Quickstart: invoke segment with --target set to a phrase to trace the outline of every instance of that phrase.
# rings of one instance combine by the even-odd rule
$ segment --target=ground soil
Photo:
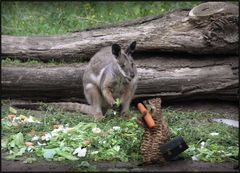
[[[167,164],[163,166],[156,165],[140,166],[136,163],[107,162],[106,161],[91,163],[96,166],[94,169],[96,171],[126,171],[149,172],[181,171],[198,171],[200,172],[207,171],[237,172],[239,171],[239,166],[236,170],[237,162],[212,163],[207,162],[203,162],[188,160],[178,160],[176,161],[172,161]],[[30,164],[25,164],[21,161],[8,161],[2,159],[1,164],[1,170],[4,172],[12,171],[10,172],[32,172],[36,171],[41,172],[61,172],[84,171],[75,166],[74,162],[57,162],[37,161]],[[225,114],[227,114],[230,119],[239,120],[239,105],[236,103],[216,101],[210,101],[204,100],[202,101],[193,101],[177,103],[168,104],[162,106],[165,107],[170,106],[176,110],[189,111],[201,111]]]
[[[221,163],[217,163],[213,164],[208,162],[198,162],[190,160],[179,160],[177,161],[173,161],[163,166],[155,165],[142,166],[138,166],[137,163],[133,163],[109,162],[104,161],[96,163],[92,163],[97,166],[93,171],[119,171],[123,172],[127,171],[144,172],[154,172],[177,171],[205,171],[210,172],[208,171],[234,172],[238,172],[238,169],[234,169],[235,164],[230,162]],[[72,172],[76,171],[81,172],[81,169],[74,167],[74,163],[67,164],[67,163],[52,162],[42,161],[38,161],[31,164],[25,164],[20,161],[10,161],[2,160],[2,171],[5,172],[10,171],[8,172],[13,172],[17,171],[22,172],[32,172],[36,171],[47,172]]]

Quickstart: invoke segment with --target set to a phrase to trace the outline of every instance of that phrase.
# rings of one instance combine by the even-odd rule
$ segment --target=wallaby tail
[[[84,104],[77,103],[67,102],[54,102],[47,104],[50,105],[55,106],[61,108],[66,111],[76,112],[80,112],[86,114],[94,115],[95,112],[94,111],[92,107],[92,106]]]
[[[46,105],[53,106],[61,108],[66,111],[76,112],[80,112],[84,114],[93,115],[95,114],[94,109],[89,105],[77,103],[67,102],[51,102],[49,103],[45,103]],[[44,104],[40,102],[34,102],[36,103],[21,101],[19,102],[15,102],[11,103],[11,106],[17,107],[17,108],[34,109],[38,110]]]

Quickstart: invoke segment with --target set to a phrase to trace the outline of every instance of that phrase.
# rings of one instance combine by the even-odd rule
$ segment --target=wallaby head
[[[112,53],[116,59],[119,66],[119,69],[124,77],[125,77],[130,81],[134,78],[137,73],[137,69],[135,64],[134,63],[132,56],[132,54],[135,50],[136,46],[136,41],[135,41],[131,43],[126,50],[122,50],[121,47],[117,44],[113,44],[112,47]]]

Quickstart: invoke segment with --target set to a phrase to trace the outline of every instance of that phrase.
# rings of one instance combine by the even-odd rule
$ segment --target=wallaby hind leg
[[[108,109],[107,107],[102,107],[102,111],[103,115],[105,115]]]
[[[96,118],[94,119],[100,120],[104,118],[101,107],[101,95],[98,89],[95,85],[91,84],[87,84],[85,88],[84,87],[84,92],[87,100],[89,104],[90,104],[92,108],[94,113],[93,116]]]

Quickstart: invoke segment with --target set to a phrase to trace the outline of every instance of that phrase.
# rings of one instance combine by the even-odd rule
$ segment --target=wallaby
[[[136,42],[132,42],[126,50],[122,50],[118,44],[113,44],[112,46],[103,48],[92,57],[84,73],[83,78],[84,93],[86,98],[88,102],[91,106],[91,111],[89,113],[95,116],[96,119],[102,119],[108,108],[112,108],[114,105],[117,98],[121,99],[120,100],[121,106],[121,114],[124,114],[128,109],[137,86],[137,69],[131,55],[135,50]]]
[[[95,119],[100,120],[102,119],[109,108],[113,108],[115,105],[116,98],[120,99],[120,112],[123,116],[129,108],[129,107],[137,86],[137,69],[135,64],[131,55],[135,50],[136,45],[136,41],[133,41],[126,50],[121,49],[121,48],[118,44],[114,44],[111,46],[103,48],[94,55],[91,59],[83,74],[83,84],[85,97],[87,101],[90,105],[75,103],[62,102],[58,103],[49,103],[47,104],[59,107],[69,111],[75,111],[91,115],[95,117]],[[20,104],[15,104],[15,106],[25,106]]]
[[[114,44],[111,46],[103,48],[94,55],[91,59],[88,65],[85,70],[83,77],[83,84],[85,97],[87,101],[90,105],[81,104],[75,103],[52,103],[51,105],[59,106],[66,110],[77,111],[91,115],[92,115],[98,120],[102,119],[109,108],[114,108],[116,99],[119,98],[121,103],[120,110],[121,115],[125,114],[129,107],[137,86],[137,69],[135,64],[131,55],[135,51],[136,45],[136,41],[133,41],[126,50],[121,49],[121,48],[118,44]]]

